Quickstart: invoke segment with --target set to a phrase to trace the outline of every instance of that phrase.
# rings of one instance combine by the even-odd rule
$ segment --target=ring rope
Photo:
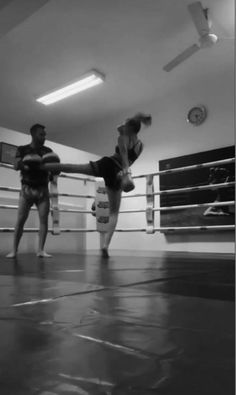
[[[84,181],[95,182],[95,176],[94,178],[90,177],[81,177],[73,176],[63,173],[62,173],[58,176],[64,178],[75,179],[80,181]],[[0,162],[0,167],[2,167],[14,170],[14,166],[12,165]]]
[[[95,196],[93,195],[83,195],[73,194],[63,193],[59,193],[58,196],[70,197],[81,198],[90,198],[95,199]]]
[[[93,195],[82,195],[74,194],[62,193],[58,193],[57,196],[69,197],[82,198],[90,198],[94,199],[96,197]],[[22,190],[20,188],[6,187],[3,186],[2,188],[0,185],[0,190],[4,191],[19,192]],[[49,194],[50,198],[53,194]]]
[[[233,230],[235,229],[235,225],[215,225],[213,226],[197,226],[177,227],[156,227],[155,226],[154,231],[161,232],[170,232],[177,231],[200,230]],[[114,231],[121,232],[137,232],[141,231],[146,232],[146,228],[129,228],[125,229],[117,229]]]
[[[150,175],[154,176],[161,175],[169,174],[178,172],[182,172],[192,170],[205,168],[214,166],[219,165],[229,164],[234,162],[235,160],[235,158],[230,158],[226,159],[212,162],[208,162],[200,164],[193,165],[177,168],[170,169],[156,172],[152,173],[135,176],[132,176],[132,178],[141,178],[146,177]]]
[[[235,225],[218,225],[220,226],[214,225],[216,226],[200,226],[178,227],[158,227],[154,228],[154,231],[161,232],[171,232],[180,231],[199,230],[203,231],[218,230],[235,230]],[[97,232],[97,229],[72,228],[71,229],[61,228],[60,231],[64,233],[68,233],[72,232],[77,233]],[[114,231],[119,232],[146,232],[146,228],[129,228],[125,229],[117,229]],[[14,232],[15,228],[0,228],[0,232],[4,233],[6,232],[7,233]],[[26,228],[25,227],[24,232],[29,233],[34,233],[39,231],[39,229],[35,228]],[[51,227],[49,230],[51,233],[53,230]]]
[[[206,207],[229,206],[233,206],[235,203],[235,201],[224,201],[224,202],[206,203],[195,204],[187,205],[172,206],[166,207],[162,207],[154,208],[154,211],[164,211],[175,210],[193,208]]]
[[[60,212],[77,213],[91,214],[94,213],[90,210],[74,209],[68,209],[60,208],[59,210]],[[0,205],[0,209],[18,209],[18,206],[12,205]],[[35,207],[33,207],[30,209],[35,211],[38,209]]]
[[[205,203],[186,205],[173,206],[165,207],[159,207],[153,208],[153,211],[159,211],[178,210],[192,208],[206,207],[219,206],[234,206],[235,202],[236,201],[225,201],[223,202]],[[120,213],[131,213],[146,212],[146,209],[130,209],[126,210],[121,210]]]
[[[154,207],[153,206],[152,211],[162,211],[177,210],[193,208],[206,207],[229,206],[233,206],[235,203],[235,201],[223,201],[221,202],[204,203],[198,204],[184,205],[164,207]],[[93,214],[93,210],[74,209],[60,208],[59,210],[60,212],[77,213],[89,214]],[[126,210],[120,210],[119,214],[126,213],[138,213],[145,212],[146,214],[146,209],[130,209]],[[0,209],[18,209],[18,206],[14,205],[1,205],[0,203]],[[37,208],[32,206],[32,210],[37,210]]]
[[[59,176],[59,177],[73,179],[82,181],[87,182],[87,181],[91,182],[95,182],[96,181],[95,178],[87,177],[79,177],[73,176],[63,173],[62,172]]]
[[[75,228],[68,229],[64,228],[62,228],[61,227],[60,232],[66,233],[75,232],[97,232],[97,229],[93,229]],[[8,228],[0,228],[0,232],[6,233],[9,232],[9,233],[14,232],[15,228],[10,227]],[[29,233],[34,233],[39,231],[39,229],[35,228],[26,228],[25,227],[24,232]],[[48,231],[52,233],[53,233],[53,228],[49,228]]]
[[[203,168],[221,164],[226,164],[234,162],[235,158],[230,158],[225,160],[211,162],[178,168],[165,170],[150,174],[135,176],[133,178],[139,178],[146,177],[146,194],[126,195],[126,197],[137,197],[146,196],[147,203],[146,214],[147,227],[139,229],[117,229],[116,232],[129,232],[144,231],[148,234],[153,233],[156,231],[163,232],[167,232],[191,230],[202,230],[235,229],[235,225],[229,225],[181,227],[174,227],[154,228],[154,211],[162,211],[179,210],[189,208],[232,205],[234,202],[226,202],[206,203],[190,205],[184,205],[154,208],[154,195],[164,195],[172,193],[177,193],[210,189],[212,190],[222,188],[224,188],[235,185],[235,182],[231,182],[216,184],[212,184],[168,190],[154,192],[153,181],[153,177],[156,175],[168,174]],[[96,181],[95,179],[70,176],[62,173],[60,177],[70,178],[78,180],[86,181]],[[62,227],[61,232],[93,232],[98,230],[80,229],[63,229]],[[89,213],[93,214],[91,210],[66,209],[61,209],[60,211],[68,212]],[[59,195],[57,190],[54,190],[50,195],[52,199],[58,199]],[[0,188],[3,190],[19,191],[19,189],[4,187]],[[13,228],[0,228],[0,231],[11,232]],[[13,165],[2,164],[0,163],[1,166],[13,169]],[[122,212],[141,212],[144,210],[126,210]],[[2,208],[19,208],[16,206],[0,206]],[[37,229],[29,228],[27,231],[37,232]],[[68,194],[60,194],[62,196],[71,196]],[[59,216],[59,209],[57,204],[57,210]],[[52,232],[54,235],[54,226]]]
[[[19,192],[22,190],[19,188],[8,187],[0,186],[0,190],[4,191]]]
[[[176,193],[184,192],[195,191],[210,189],[214,189],[225,188],[230,187],[235,185],[235,184],[234,180],[230,182],[215,184],[210,184],[201,186],[191,187],[182,188],[166,190],[154,192],[153,196],[154,195],[162,195]],[[58,196],[71,197],[86,198],[90,198],[94,199],[96,197],[93,195],[81,195],[75,194],[59,193]],[[0,190],[4,191],[19,192],[22,190],[18,188],[17,188],[0,186]],[[126,195],[122,196],[123,198],[138,197],[143,197],[147,196],[146,192],[145,194],[138,194]]]
[[[151,175],[146,177],[146,195],[147,193],[146,200],[146,217],[147,229],[147,233],[150,234],[154,233],[154,205],[155,201],[153,193],[154,193],[154,189],[153,176]]]
[[[190,170],[199,169],[220,165],[229,164],[235,162],[235,158],[230,158],[222,160],[193,165],[177,168],[160,171],[152,173],[139,175],[135,176],[132,176],[132,178],[141,178],[149,176],[154,176],[167,174],[186,171]],[[62,172],[59,176],[59,177],[75,179],[77,180],[95,182],[95,176],[94,178],[88,177],[81,177],[71,176],[67,174],[63,173]],[[0,162],[0,166],[7,168],[14,169],[13,165],[7,164]]]
[[[191,187],[182,188],[166,190],[154,192],[154,195],[162,195],[186,192],[193,191],[198,191],[210,189],[212,190],[214,189],[225,188],[230,187],[235,185],[235,181],[231,181],[231,182],[222,183],[218,184],[210,184],[201,186]],[[121,197],[124,198],[143,197],[147,196],[145,195],[147,194],[133,194],[131,195],[127,194]]]
[[[13,165],[8,164],[0,162],[0,167],[8,168],[14,170],[14,169]]]
[[[156,231],[163,232],[163,231],[167,232],[182,231],[191,231],[198,230],[202,231],[221,230],[235,230],[235,225],[217,225],[213,226],[199,226],[173,227],[158,227],[153,229]]]
[[[194,191],[199,191],[209,189],[214,189],[225,188],[236,185],[235,184],[235,180],[230,182],[221,183],[217,184],[211,184],[199,186],[182,188],[175,189],[169,190],[158,191],[153,194],[157,195],[161,195],[174,193]]]

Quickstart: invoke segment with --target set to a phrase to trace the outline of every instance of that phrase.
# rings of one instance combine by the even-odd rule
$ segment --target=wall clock
[[[197,126],[203,123],[205,120],[207,116],[207,111],[205,107],[206,106],[197,106],[190,109],[187,116],[187,121],[192,124],[192,125]]]

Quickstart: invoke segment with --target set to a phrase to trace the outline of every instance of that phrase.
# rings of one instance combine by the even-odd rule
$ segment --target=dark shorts
[[[104,178],[105,184],[105,185],[111,189],[116,190],[120,190],[121,188],[121,179],[117,176],[120,171],[121,171],[120,167],[118,167],[112,159],[108,157],[104,157],[99,160],[94,162],[90,161],[90,164],[93,170],[95,178],[96,177],[100,177]]]
[[[40,186],[34,187],[24,184],[22,186],[21,193],[20,191],[21,197],[22,197],[31,205],[35,204],[37,206],[41,203],[45,201],[49,201],[49,193],[48,186]]]

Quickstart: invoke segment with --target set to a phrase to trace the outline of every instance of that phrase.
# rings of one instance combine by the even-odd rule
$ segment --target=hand
[[[121,180],[123,176],[123,171],[122,170],[118,172],[117,175],[117,179]]]
[[[128,192],[132,191],[135,187],[135,185],[133,181],[130,169],[126,169],[123,171],[122,182],[122,189],[124,192]]]
[[[35,154],[28,154],[27,156],[26,154],[22,160],[21,164],[22,170],[26,170],[26,171],[38,169],[40,168],[40,165],[42,161],[42,159],[39,155]]]
[[[47,166],[44,165],[47,164],[60,163],[60,159],[57,154],[53,153],[55,152],[51,152],[47,154],[45,154],[42,158],[42,162],[41,169],[44,170],[48,171]],[[51,174],[55,175],[59,175],[60,173],[60,171],[50,169]]]
[[[60,159],[58,155],[57,154],[53,152],[49,152],[48,154],[43,155],[42,160],[43,165],[45,163],[60,163]]]

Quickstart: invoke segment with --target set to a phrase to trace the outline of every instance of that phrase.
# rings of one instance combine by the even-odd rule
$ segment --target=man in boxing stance
[[[39,124],[35,124],[30,129],[32,140],[30,144],[18,147],[16,154],[14,166],[14,170],[20,170],[21,174],[21,190],[20,194],[17,219],[14,233],[13,250],[7,256],[7,258],[15,258],[18,250],[19,243],[23,233],[24,225],[28,217],[31,207],[35,204],[38,210],[40,226],[39,229],[39,240],[37,256],[40,257],[52,257],[44,251],[44,247],[48,230],[48,218],[50,205],[48,185],[50,173],[46,170],[40,169],[40,163],[50,161],[50,157],[57,156],[50,148],[44,146],[46,135],[45,126]]]

